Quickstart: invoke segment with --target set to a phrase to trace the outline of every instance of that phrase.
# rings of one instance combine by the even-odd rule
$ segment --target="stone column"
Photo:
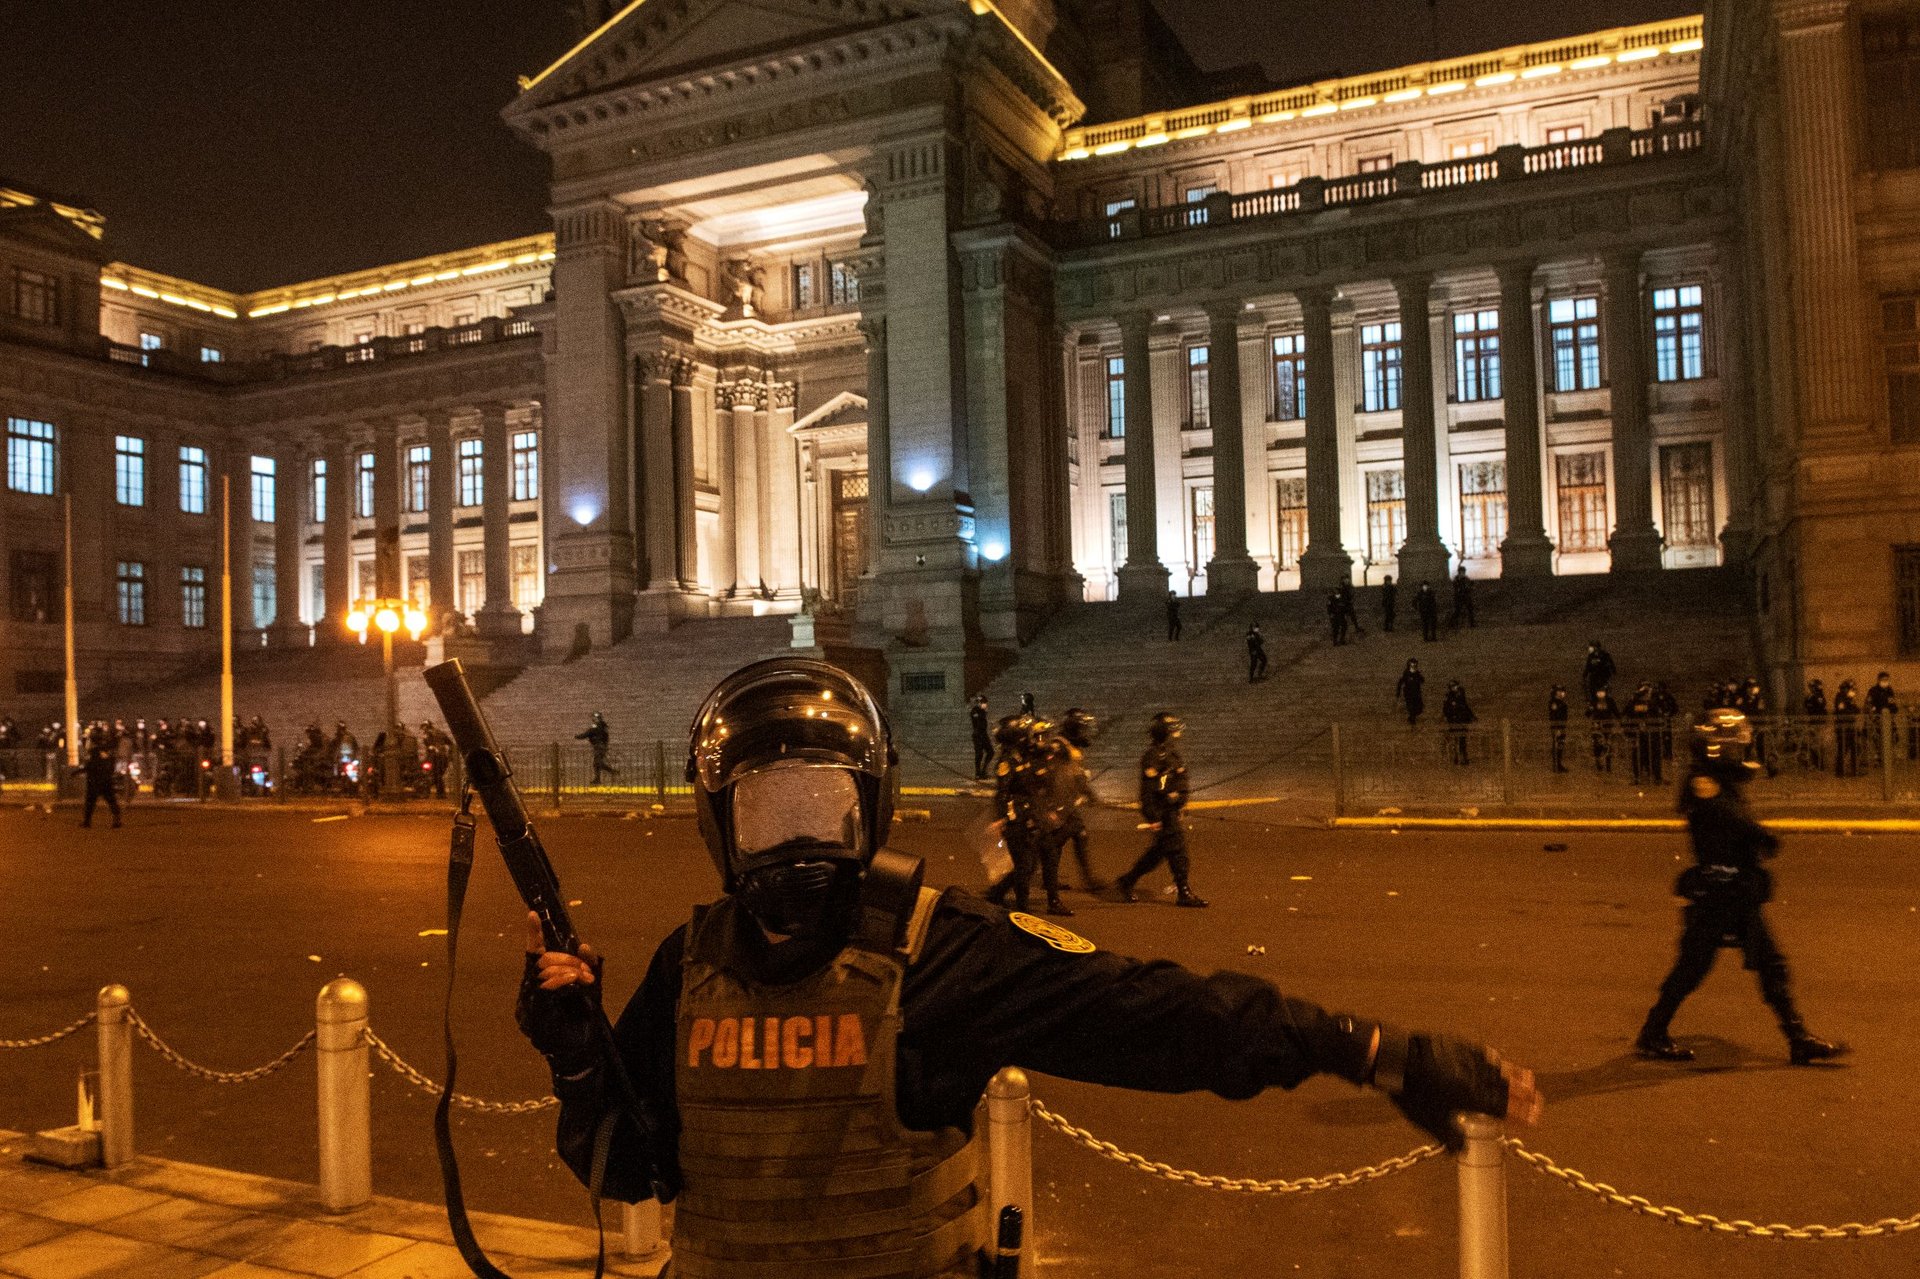
[[[323,516],[324,608],[316,633],[323,642],[346,643],[352,638],[344,620],[353,602],[354,587],[351,542],[356,456],[344,424],[333,427],[333,434],[325,444],[326,476],[325,509]]]
[[[765,417],[768,498],[767,523],[769,558],[765,561],[768,580],[778,601],[799,601],[801,585],[801,535],[800,512],[801,493],[798,449],[790,430],[795,419],[796,387],[792,382],[776,382],[769,386],[769,410]]]
[[[481,636],[490,640],[518,638],[522,633],[521,615],[512,598],[510,531],[511,501],[511,456],[506,404],[486,404],[480,410],[482,450],[482,506],[484,601],[475,622]]]
[[[1717,255],[1721,349],[1720,376],[1727,519],[1720,536],[1725,564],[1744,565],[1751,555],[1756,537],[1753,511],[1757,453],[1755,397],[1748,347],[1750,333],[1743,276],[1744,255],[1736,241],[1723,242]]]
[[[1537,374],[1538,348],[1535,328],[1532,280],[1535,264],[1530,261],[1501,263],[1498,267],[1501,295],[1501,373],[1505,435],[1505,463],[1509,530],[1501,546],[1503,577],[1544,576],[1551,575],[1553,546],[1544,533],[1541,428]]]
[[[694,360],[682,357],[672,360],[670,371],[675,533],[672,544],[675,549],[675,570],[681,591],[690,592],[698,589],[698,556],[694,443],[694,379],[696,368]]]
[[[375,422],[373,450],[375,456],[374,477],[374,535],[376,596],[387,599],[400,599],[404,588],[400,542],[400,509],[401,505],[400,458],[398,450],[398,422],[391,417]]]
[[[274,539],[276,612],[270,642],[276,647],[305,647],[308,643],[308,630],[300,618],[301,568],[301,536],[305,523],[303,457],[292,445],[282,444],[275,449],[275,510]]]
[[[1157,601],[1167,595],[1169,573],[1158,557],[1156,476],[1149,336],[1153,313],[1139,310],[1118,316],[1124,363],[1124,471],[1128,533],[1127,561],[1118,571],[1120,600],[1125,601]]]
[[[1875,418],[1873,341],[1859,260],[1855,189],[1859,151],[1853,121],[1860,94],[1854,76],[1860,53],[1848,19],[1851,6],[1839,0],[1780,0],[1772,6],[1781,28],[1778,48],[1782,165],[1780,181],[1790,262],[1784,264],[1792,282],[1794,346],[1799,367],[1801,427],[1809,436],[1856,436],[1868,432]]]
[[[869,311],[862,316],[859,327],[866,340],[869,490],[867,528],[869,546],[867,562],[870,575],[880,566],[885,525],[891,505],[891,485],[886,482],[886,461],[891,451],[890,439],[887,328],[885,316]],[[831,534],[824,533],[814,541],[820,558],[815,585],[823,591],[828,584],[828,551],[823,539]],[[863,275],[863,290],[867,287],[867,277]]]
[[[1295,290],[1302,312],[1307,372],[1305,445],[1308,512],[1308,544],[1300,559],[1301,590],[1320,594],[1351,581],[1351,559],[1341,543],[1339,439],[1331,316],[1332,290],[1323,286]]]
[[[664,352],[652,352],[635,361],[635,387],[637,410],[636,446],[640,456],[641,514],[643,546],[642,573],[648,591],[679,591],[676,477],[675,472],[676,443],[672,383],[673,357]]]
[[[1397,555],[1401,581],[1444,581],[1449,575],[1451,554],[1439,535],[1438,479],[1432,326],[1430,302],[1431,276],[1417,273],[1393,281],[1399,298],[1402,336],[1402,397],[1401,414],[1407,538]]]
[[[630,632],[634,602],[634,559],[629,492],[632,472],[625,363],[625,325],[610,295],[627,284],[627,209],[611,199],[591,199],[555,210],[556,256],[551,268],[556,305],[548,338],[543,466],[552,571],[541,614],[549,651],[568,652],[582,637],[595,646],[616,642]]]
[[[1247,551],[1247,484],[1244,439],[1245,430],[1240,369],[1239,327],[1244,305],[1237,298],[1209,306],[1208,405],[1213,447],[1214,557],[1207,567],[1208,595],[1238,595],[1258,589],[1258,568]]]
[[[444,410],[435,410],[427,420],[427,436],[429,451],[428,522],[428,548],[429,620],[431,633],[445,635],[447,619],[458,613],[453,542],[453,510],[455,498],[455,471],[450,418]]]
[[[750,600],[757,596],[763,577],[761,554],[762,472],[758,424],[764,402],[765,388],[749,376],[735,381],[730,389],[731,418],[722,418],[722,431],[732,433],[732,468],[724,486],[731,495],[735,569],[733,577],[735,599]]]
[[[1647,353],[1639,249],[1609,252],[1604,261],[1606,353],[1611,406],[1613,471],[1615,487],[1615,530],[1609,542],[1613,572],[1661,568],[1662,538],[1652,522],[1651,433],[1647,386]]]

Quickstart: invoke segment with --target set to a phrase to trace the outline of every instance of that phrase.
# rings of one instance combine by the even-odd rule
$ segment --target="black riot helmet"
[[[1155,743],[1163,743],[1179,735],[1184,730],[1184,725],[1180,718],[1172,713],[1163,711],[1155,714],[1149,722],[1149,732],[1150,740]]]
[[[781,657],[754,663],[727,677],[710,693],[693,720],[687,769],[701,831],[727,892],[737,894],[749,911],[776,933],[798,934],[821,917],[827,904],[851,890],[890,832],[897,784],[896,757],[886,722],[870,692],[850,674],[824,661]]]
[[[1066,711],[1059,735],[1074,746],[1083,750],[1089,748],[1097,723],[1095,716],[1079,707],[1073,707]]]

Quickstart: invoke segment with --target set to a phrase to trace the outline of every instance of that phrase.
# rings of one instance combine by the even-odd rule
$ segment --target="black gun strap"
[[[434,1111],[433,1126],[451,1236],[466,1265],[478,1279],[512,1279],[486,1256],[474,1234],[466,1206],[450,1126],[450,1108],[456,1085],[458,1062],[451,1020],[457,968],[457,952],[464,902],[474,860],[475,821],[470,812],[472,791],[463,793],[461,809],[455,816],[451,833],[447,885],[447,975],[443,1008],[444,1083]],[[604,1279],[605,1240],[600,1211],[599,1191],[613,1124],[607,1120],[596,1135],[591,1193],[599,1242],[593,1279]]]

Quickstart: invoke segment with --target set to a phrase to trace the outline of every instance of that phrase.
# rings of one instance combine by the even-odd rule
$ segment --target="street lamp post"
[[[362,644],[366,643],[369,629],[377,630],[381,638],[383,661],[386,748],[377,764],[381,771],[382,785],[390,794],[396,793],[399,783],[396,746],[400,737],[397,681],[393,658],[394,634],[404,626],[413,640],[417,641],[427,625],[427,616],[406,600],[381,598],[356,604],[345,618],[347,628],[355,633]]]

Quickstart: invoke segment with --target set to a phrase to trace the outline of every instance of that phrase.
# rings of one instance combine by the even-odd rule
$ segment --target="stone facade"
[[[1889,437],[1871,299],[1915,292],[1906,174],[1863,182],[1852,156],[1862,34],[1847,4],[1752,6],[1428,64],[1203,103],[1184,53],[1118,50],[1112,33],[1154,23],[1136,0],[950,4],[921,0],[681,0],[629,7],[524,87],[506,123],[552,159],[552,234],[243,297],[105,262],[86,211],[0,192],[0,262],[57,267],[68,293],[55,321],[4,320],[0,390],[7,414],[58,425],[60,473],[82,509],[86,644],[115,651],[114,570],[161,512],[113,509],[113,439],[137,431],[163,459],[196,430],[242,480],[253,456],[273,456],[292,521],[236,521],[239,564],[264,565],[316,638],[336,635],[337,601],[408,589],[499,640],[533,627],[552,657],[707,615],[806,611],[887,660],[896,710],[949,708],[1066,602],[1442,579],[1753,563],[1757,606],[1781,675],[1893,652],[1902,620],[1892,565],[1863,609],[1810,566],[1920,540],[1920,493]],[[3,544],[39,555],[57,542],[52,497],[7,492]],[[44,678],[45,624],[10,620],[8,634],[16,682]],[[205,516],[162,530],[170,555],[208,557]],[[538,484],[508,490],[519,443],[532,439]],[[140,650],[189,657],[205,640],[172,632]],[[314,462],[327,464],[327,511],[311,510]],[[290,613],[268,642],[305,642]]]

